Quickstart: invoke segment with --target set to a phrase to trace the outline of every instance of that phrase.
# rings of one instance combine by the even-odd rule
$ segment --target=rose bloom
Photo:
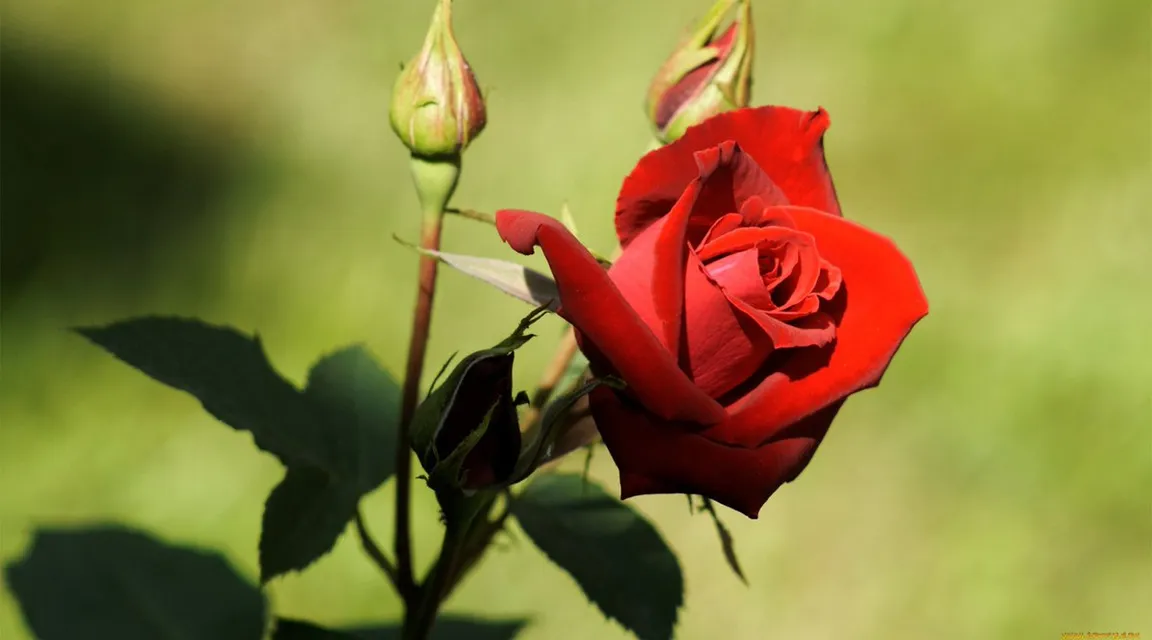
[[[625,390],[599,387],[590,398],[596,426],[619,469],[623,497],[659,493],[702,494],[754,518],[777,487],[794,479],[806,466],[847,396],[877,384],[907,333],[927,312],[927,303],[911,263],[890,240],[843,217],[823,153],[822,137],[830,122],[826,112],[766,107],[730,111],[689,129],[680,140],[645,155],[622,185],[614,221],[623,252],[608,271],[556,220],[538,213],[510,210],[497,212],[497,227],[502,238],[523,255],[541,247],[560,290],[561,315],[571,323],[596,375],[616,375],[626,382]]]

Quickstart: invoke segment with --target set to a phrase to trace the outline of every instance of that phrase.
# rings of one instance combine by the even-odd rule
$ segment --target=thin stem
[[[402,401],[397,465],[397,476],[395,549],[401,593],[413,593],[415,589],[412,563],[410,529],[411,439],[411,423],[418,401],[422,373],[429,334],[433,301],[436,284],[438,262],[433,256],[421,255],[419,265],[419,291],[413,321]],[[442,216],[426,217],[422,225],[421,248],[439,250]]]
[[[564,375],[573,359],[578,351],[578,347],[573,329],[569,327],[565,331],[553,357],[546,367],[537,386],[532,403],[534,407],[541,407],[550,397]]]
[[[491,225],[495,225],[495,216],[492,214],[471,209],[447,208],[446,213],[484,223]]]
[[[418,404],[421,380],[429,335],[437,275],[438,259],[422,253],[419,263],[417,304],[415,308],[402,398],[397,451],[396,501],[394,550],[396,554],[399,589],[409,608],[416,603],[411,601],[418,596],[412,566],[410,519],[411,469],[411,422]],[[460,170],[460,157],[431,159],[412,156],[411,167],[422,210],[422,217],[420,246],[425,249],[439,250],[445,207],[455,189]]]
[[[438,559],[424,580],[416,603],[406,609],[402,640],[427,640],[434,624],[440,608],[462,575],[460,567],[465,565],[472,553],[482,553],[487,542],[482,547],[475,544],[478,531],[488,524],[487,515],[495,501],[495,497],[491,497],[474,519],[462,527],[449,524],[446,530]]]
[[[385,574],[398,591],[402,588],[395,565],[389,560],[380,548],[367,528],[362,511],[358,506],[354,520],[362,547],[366,553]],[[407,598],[407,593],[401,596]]]
[[[503,530],[506,522],[511,513],[512,495],[506,491],[504,495],[504,506],[500,516],[491,521],[486,521],[482,529],[471,539],[454,570],[443,597],[446,600],[469,572],[486,552],[496,534]]]

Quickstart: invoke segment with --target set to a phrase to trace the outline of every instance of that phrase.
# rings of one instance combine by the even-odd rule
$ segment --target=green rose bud
[[[421,51],[406,65],[395,83],[390,111],[390,122],[393,129],[414,156],[428,158],[459,155],[486,125],[485,105],[474,76],[455,39],[451,25],[451,0],[441,0],[438,4]]]
[[[718,0],[710,11],[696,26],[659,70],[649,88],[646,109],[659,141],[666,144],[679,138],[688,128],[722,112],[748,106],[750,100],[753,35],[750,0]],[[734,9],[735,14],[730,25],[719,35],[720,26]]]

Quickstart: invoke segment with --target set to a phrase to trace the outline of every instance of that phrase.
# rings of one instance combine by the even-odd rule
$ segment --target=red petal
[[[842,280],[842,276],[838,267],[822,259],[821,270],[820,277],[813,289],[813,293],[820,298],[826,301],[831,300],[840,288]]]
[[[682,315],[685,297],[683,277],[687,244],[687,224],[697,205],[697,201],[709,181],[711,172],[706,172],[702,166],[700,179],[690,183],[667,217],[662,219],[663,225],[653,250],[652,271],[649,275],[653,303],[661,322],[661,337],[673,360],[678,360],[682,328]]]
[[[635,405],[622,401],[611,389],[599,388],[591,394],[592,411],[603,439],[620,471],[622,499],[644,494],[681,493],[702,495],[737,510],[754,519],[765,502],[783,484],[796,478],[807,465],[836,414],[841,403],[837,402],[797,423],[776,438],[755,448],[740,448],[713,441],[678,424],[664,422]]]
[[[795,224],[782,206],[788,203],[779,203],[770,206],[757,196],[745,201],[741,209],[741,216],[744,221],[744,226],[755,227],[782,227],[794,230]]]
[[[755,446],[787,426],[839,401],[857,391],[877,385],[892,358],[909,331],[928,311],[927,302],[912,265],[890,240],[847,220],[812,209],[789,207],[798,229],[815,236],[819,253],[842,272],[842,289],[833,302],[842,301],[844,310],[837,327],[835,342],[827,347],[796,350],[775,372],[768,375],[757,388],[728,408],[731,419],[707,432],[709,438],[739,446]]]
[[[738,212],[745,201],[757,195],[766,206],[789,204],[786,194],[755,161],[732,140],[718,140],[714,143],[691,148],[679,148],[684,157],[663,155],[665,150],[680,145],[679,141],[645,155],[625,181],[617,201],[616,225],[621,244],[624,248],[643,230],[668,213],[691,182],[698,177],[711,176],[699,198],[690,223],[690,238],[697,242],[716,220],[726,214]]]
[[[743,383],[760,368],[772,351],[772,343],[759,327],[734,308],[724,293],[705,273],[703,266],[693,252],[689,252],[685,273],[685,327],[686,352],[681,359],[684,368],[690,371],[693,382],[711,397],[718,397]]]
[[[835,326],[828,314],[808,312],[802,315],[811,317],[792,316],[786,312],[770,311],[765,305],[772,305],[759,273],[758,261],[751,249],[721,259],[708,265],[704,271],[726,299],[748,319],[760,327],[775,349],[826,345],[835,335]],[[747,379],[755,372],[742,370],[741,376],[733,385],[725,388],[724,393]],[[696,302],[689,297],[689,314]],[[693,339],[693,330],[689,326],[688,338]]]
[[[825,161],[822,138],[829,125],[828,114],[822,109],[810,112],[783,107],[769,106],[728,111],[689,129],[680,139],[645,155],[624,182],[617,201],[616,226],[621,245],[625,246],[646,227],[667,213],[691,180],[698,176],[694,153],[733,140],[783,193],[788,203],[815,208],[836,215],[841,215],[834,186]],[[765,205],[783,204],[777,200],[765,197]],[[744,197],[755,194],[750,186],[745,189]],[[740,210],[714,211],[716,216]]]
[[[764,242],[786,245],[809,246],[813,241],[809,235],[796,229],[774,226],[765,227],[741,227],[721,236],[702,246],[699,252],[702,260],[711,261],[723,255],[757,246]]]
[[[735,297],[758,309],[767,310],[775,309],[775,305],[770,296],[760,272],[760,264],[759,251],[752,247],[716,259],[705,266],[705,273],[730,297]]]
[[[691,421],[700,424],[715,424],[724,418],[724,409],[691,382],[616,288],[602,267],[562,224],[547,216],[531,212],[503,210],[496,213],[497,228],[502,238],[517,251],[526,255],[532,254],[536,245],[540,246],[551,268],[560,293],[562,308],[559,313],[575,326],[605,357],[629,385],[629,389],[652,411],[664,418]]]
[[[670,214],[649,227],[613,263],[608,274],[623,296],[671,354],[673,361],[678,359],[682,330],[684,252],[686,251],[686,224],[700,190],[700,180],[692,182]]]
[[[689,183],[668,214],[650,225],[630,243],[610,271],[611,277],[625,297],[677,361],[683,328],[684,283],[683,279],[685,255],[690,236],[702,237],[718,220],[735,211],[748,201],[763,203],[765,196],[778,202],[782,197],[760,169],[731,141],[696,153],[698,177]]]
[[[728,213],[716,220],[700,242],[698,248],[703,246],[715,239],[732,231],[741,227],[744,223],[744,218],[741,214],[735,213]]]

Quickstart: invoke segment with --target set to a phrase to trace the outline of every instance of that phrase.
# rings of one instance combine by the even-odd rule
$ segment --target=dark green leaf
[[[300,571],[331,550],[353,516],[360,496],[354,485],[338,481],[323,470],[305,467],[296,467],[287,469],[284,479],[271,492],[265,504],[259,550],[261,581],[265,582],[288,571]]]
[[[150,640],[174,638],[210,638],[222,640],[259,640],[264,632],[266,603],[261,592],[238,575],[226,560],[217,553],[166,544],[143,532],[110,525],[79,529],[44,529],[37,531],[25,556],[5,567],[7,585],[18,600],[26,622],[36,637],[42,640],[74,640],[86,638],[114,638],[118,640]]]
[[[513,501],[512,510],[524,531],[549,558],[573,577],[587,596],[605,615],[618,621],[642,640],[666,640],[672,637],[679,609],[683,600],[683,579],[677,559],[653,525],[642,516],[595,484],[585,482],[579,474],[548,474],[538,477]]]
[[[311,368],[306,388],[302,392],[274,371],[257,338],[192,319],[149,317],[119,322],[106,327],[77,329],[82,335],[158,381],[196,396],[210,414],[234,428],[251,432],[258,447],[277,456],[287,468],[285,479],[273,490],[266,504],[260,547],[262,581],[288,571],[305,567],[330,550],[354,513],[356,501],[395,474],[396,420],[399,389],[361,346],[346,347],[323,358]]]
[[[363,640],[363,636],[345,631],[324,628],[306,621],[283,618],[278,618],[272,634],[272,640]]]
[[[362,347],[352,345],[322,358],[310,370],[304,396],[319,412],[330,427],[329,435],[333,462],[328,468],[290,465],[283,480],[271,493],[266,501],[259,549],[262,582],[290,571],[300,571],[331,550],[353,516],[359,499],[395,474],[397,386]]]
[[[512,640],[528,623],[522,620],[502,621],[491,621],[463,616],[446,615],[439,618],[429,640]],[[346,630],[330,630],[301,620],[279,619],[272,640],[401,640],[402,634],[399,625],[387,625],[363,627]]]
[[[337,465],[329,470],[340,476],[341,481],[353,482],[362,494],[372,491],[395,474],[398,411],[400,391],[394,379],[384,371],[363,347],[355,344],[325,356],[310,369],[304,396],[325,410],[327,421],[331,424]]]
[[[722,548],[725,559],[731,569],[740,580],[746,585],[748,584],[747,580],[740,566],[734,545],[734,540],[731,534],[720,518],[711,500],[706,497],[701,496],[703,503],[702,509],[708,513],[712,519],[714,523],[722,545]],[[689,502],[691,507],[692,499],[689,495]]]
[[[301,464],[329,467],[333,453],[323,419],[299,391],[272,368],[257,337],[250,337],[230,328],[210,325],[198,320],[166,317],[146,317],[122,321],[103,327],[78,328],[78,333],[159,382],[194,395],[211,415],[233,428],[250,432],[259,448],[275,455],[286,465]]]

